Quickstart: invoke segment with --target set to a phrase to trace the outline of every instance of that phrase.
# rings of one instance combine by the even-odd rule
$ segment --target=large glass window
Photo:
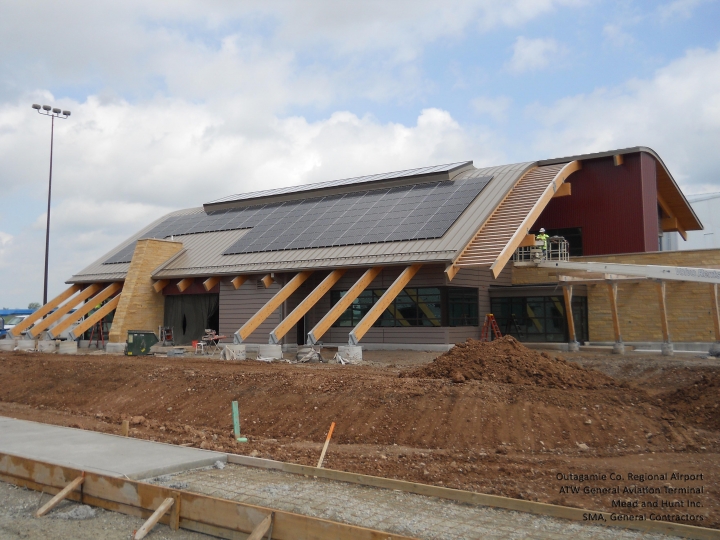
[[[404,288],[373,325],[377,327],[407,327],[422,326],[429,327],[452,326],[478,326],[478,290],[473,288],[425,287],[423,288]],[[385,292],[385,289],[364,290],[335,323],[335,327],[355,327]],[[331,301],[334,306],[348,291],[331,291]]]
[[[564,300],[562,296],[539,296],[537,297],[523,297],[491,298],[491,308],[502,333],[512,335],[521,341],[536,342],[565,342],[569,339],[566,321]],[[588,341],[587,312],[587,297],[575,296],[572,301],[573,317],[575,323],[576,339],[580,341]]]

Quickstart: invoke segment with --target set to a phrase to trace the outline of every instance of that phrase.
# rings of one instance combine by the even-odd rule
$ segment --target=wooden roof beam
[[[342,276],[346,273],[347,269],[336,269],[329,273],[317,287],[270,333],[270,344],[279,344],[281,340],[287,333],[338,281]]]
[[[658,192],[657,194],[657,198],[659,206],[668,217],[661,220],[662,232],[678,232],[683,239],[683,240],[687,241],[687,232],[681,226],[678,218],[664,199]]]
[[[102,290],[65,319],[47,331],[51,339],[56,339],[75,322],[88,313],[99,304],[121,290],[123,286],[123,282],[115,282],[108,285]]]
[[[108,302],[79,325],[69,332],[70,337],[73,339],[77,339],[88,329],[98,322],[108,314],[116,309],[122,294],[119,294]]]
[[[234,334],[234,341],[236,344],[243,343],[257,328],[263,322],[294,292],[303,284],[314,271],[304,271],[297,274],[283,287],[256,313]]]
[[[206,291],[209,291],[214,287],[220,282],[221,278],[220,276],[212,276],[214,277],[210,277],[203,281],[203,286]]]
[[[28,330],[28,336],[33,339],[40,335],[44,330],[61,319],[65,315],[69,313],[71,309],[89,298],[100,290],[101,286],[97,284],[91,284],[73,297],[45,318],[40,321]]]
[[[423,264],[415,264],[405,268],[403,271],[393,283],[378,300],[349,334],[349,345],[357,345],[362,338],[369,329],[388,307],[419,270]]]
[[[170,280],[165,279],[161,279],[156,281],[153,285],[153,289],[154,289],[156,293],[160,293],[170,282]]]
[[[231,283],[236,291],[238,289],[247,281],[248,277],[243,275],[239,275],[241,276],[237,276],[231,280]]]
[[[307,338],[308,344],[315,345],[327,331],[352,303],[371,283],[380,273],[382,269],[381,265],[367,269],[364,273],[353,285],[348,291],[330,310],[315,326],[308,334]]]
[[[37,321],[49,313],[64,301],[71,297],[80,290],[80,285],[74,284],[36,311],[8,331],[8,334],[12,337],[18,337],[28,328]]]

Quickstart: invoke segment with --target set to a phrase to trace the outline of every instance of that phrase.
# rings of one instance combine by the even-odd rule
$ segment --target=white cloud
[[[506,96],[492,97],[480,96],[471,100],[471,105],[474,111],[479,114],[488,116],[497,122],[505,120],[507,115],[507,112],[512,103],[512,99]]]
[[[617,47],[624,47],[635,42],[634,37],[629,33],[625,31],[622,25],[615,23],[608,23],[603,28],[603,35],[608,42]]]
[[[688,193],[717,190],[717,172],[720,168],[720,154],[716,151],[720,146],[720,46],[714,50],[693,50],[658,71],[650,79],[635,79],[615,88],[601,88],[591,93],[578,95],[560,100],[550,107],[531,107],[530,114],[545,124],[536,137],[536,147],[541,155],[567,155],[641,145],[650,147],[656,150]]]
[[[673,19],[680,18],[686,19],[691,17],[696,8],[701,5],[708,2],[708,0],[675,0],[658,6],[658,14],[661,20],[665,21],[669,21]]]
[[[562,53],[562,48],[554,38],[544,38],[532,39],[520,36],[516,40],[513,46],[513,56],[506,65],[507,70],[515,74],[520,74],[532,71],[536,71],[544,69]]]

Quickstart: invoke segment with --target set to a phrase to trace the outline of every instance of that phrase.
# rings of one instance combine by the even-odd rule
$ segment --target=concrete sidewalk
[[[106,475],[124,477],[137,480],[211,465],[218,461],[227,462],[227,454],[100,433],[9,418],[0,417],[0,452]]]

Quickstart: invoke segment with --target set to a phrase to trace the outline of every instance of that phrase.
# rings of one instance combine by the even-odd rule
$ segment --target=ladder
[[[104,349],[105,345],[103,328],[104,322],[104,318],[103,318],[95,324],[92,328],[90,335],[90,339],[88,345],[88,349],[91,345],[93,340],[93,336],[95,336],[96,344],[96,348],[99,349],[100,347],[100,340]]]
[[[502,337],[502,335],[498,326],[495,318],[493,314],[487,314],[482,328],[480,341],[483,342],[491,341]],[[492,337],[491,332],[495,334],[495,338]]]

